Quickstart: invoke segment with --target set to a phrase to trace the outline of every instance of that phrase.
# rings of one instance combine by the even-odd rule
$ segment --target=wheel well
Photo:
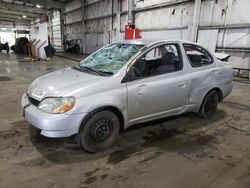
[[[116,114],[119,120],[120,124],[120,131],[123,131],[124,129],[124,119],[123,115],[119,109],[115,107],[111,106],[103,106],[105,107],[100,107],[92,111],[83,119],[82,123],[82,125],[84,121],[85,122],[92,116],[96,113],[101,111],[106,110],[110,111]]]
[[[216,91],[219,96],[219,101],[220,103],[223,99],[223,94],[221,90],[222,89],[216,88],[212,88],[214,89],[209,90],[203,98],[203,101],[208,94],[209,93],[212,91]]]
[[[213,90],[214,90],[218,93],[219,97],[219,101],[220,103],[223,99],[223,94],[221,90],[222,89],[216,88],[213,89],[208,92],[208,93]]]
[[[115,107],[111,106],[106,107],[102,108],[102,110],[108,110],[116,114],[119,120],[120,124],[120,131],[123,131],[124,129],[124,119],[123,115],[120,110]]]
[[[201,105],[199,109],[200,110],[202,106],[203,102],[205,98],[208,94],[209,93],[212,91],[216,91],[219,96],[219,101],[220,103],[223,99],[223,95],[222,91],[218,88],[214,88],[210,90],[209,90],[203,98]]]

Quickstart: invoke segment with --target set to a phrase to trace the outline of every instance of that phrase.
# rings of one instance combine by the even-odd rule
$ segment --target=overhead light
[[[40,8],[42,7],[38,4],[37,3],[36,8]]]
[[[30,31],[30,29],[25,29],[26,31]]]
[[[21,16],[24,18],[26,18],[26,15]]]
[[[10,29],[14,31],[18,29],[15,28]]]
[[[7,30],[7,28],[1,28],[1,30]]]

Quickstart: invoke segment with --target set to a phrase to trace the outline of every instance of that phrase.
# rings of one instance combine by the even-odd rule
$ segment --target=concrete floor
[[[22,117],[20,105],[20,97],[27,89],[32,80],[48,72],[68,66],[76,62],[57,57],[51,63],[43,61],[35,62],[19,62],[24,58],[13,54],[0,54],[0,154],[0,187],[80,187],[84,188],[91,187],[106,187],[110,188],[125,187],[136,188],[140,187],[151,188],[181,188],[250,188],[250,182],[250,85],[246,83],[234,82],[234,89],[231,95],[222,103],[214,117],[209,120],[200,119],[192,114],[188,114],[138,126],[128,130],[120,136],[119,144],[109,151],[98,154],[88,154],[62,139],[51,139],[41,138],[37,141],[31,137],[33,133],[29,131],[29,127]]]

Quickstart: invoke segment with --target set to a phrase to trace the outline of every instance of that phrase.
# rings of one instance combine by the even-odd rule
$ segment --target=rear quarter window
[[[201,47],[197,45],[191,44],[183,44],[186,54],[189,60],[192,67],[200,67],[212,64],[214,61],[212,56],[208,51]]]

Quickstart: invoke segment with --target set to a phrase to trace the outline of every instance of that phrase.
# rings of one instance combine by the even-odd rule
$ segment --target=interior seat
[[[174,67],[175,58],[175,54],[172,52],[167,52],[163,57],[161,60],[160,66],[156,68],[156,69],[151,72],[151,74],[155,75],[159,74],[163,74],[169,72],[175,71],[175,65]]]
[[[189,54],[188,56],[190,60],[192,65],[196,67],[202,66],[201,65],[201,61],[202,59],[200,55],[193,54]]]

